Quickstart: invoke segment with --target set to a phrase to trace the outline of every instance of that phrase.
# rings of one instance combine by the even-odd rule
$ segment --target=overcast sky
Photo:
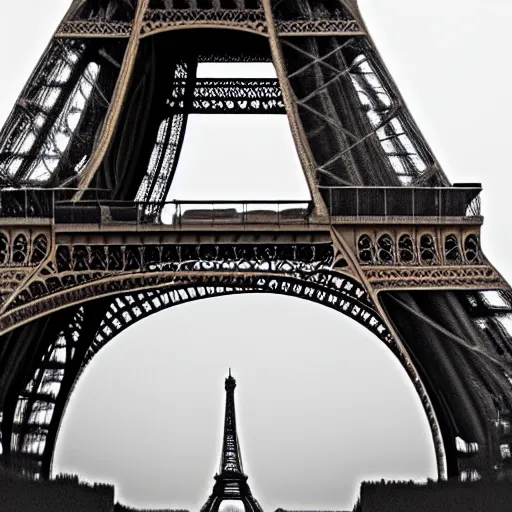
[[[235,296],[188,304],[154,315],[123,332],[98,355],[78,384],[62,426],[55,459],[55,471],[75,472],[85,479],[116,483],[116,497],[127,505],[181,507],[198,510],[211,491],[220,456],[225,376],[230,365],[237,380],[236,401],[244,464],[253,492],[266,511],[278,508],[351,509],[361,480],[371,478],[425,478],[436,474],[433,446],[427,423],[414,389],[388,350],[360,326],[337,313],[317,305],[281,296]],[[512,88],[509,57],[512,3],[500,0],[360,0],[370,30],[417,121],[451,181],[483,182],[484,251],[509,281],[512,277],[512,265],[508,257],[511,140],[509,95]],[[266,197],[303,198],[306,191],[283,119],[222,120],[211,129],[214,118],[192,120],[171,197],[187,199],[213,194],[214,198],[257,197],[262,190]],[[2,1],[0,8],[0,123],[4,120],[69,3],[65,0]],[[247,142],[260,132],[257,149]],[[196,153],[197,144],[208,145],[208,152]],[[232,141],[228,150],[219,146],[222,140]],[[245,171],[243,183],[236,177],[241,168]],[[226,173],[211,181],[213,171]],[[204,185],[192,189],[199,176]]]

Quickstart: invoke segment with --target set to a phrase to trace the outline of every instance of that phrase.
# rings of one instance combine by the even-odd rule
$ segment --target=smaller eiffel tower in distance
[[[231,375],[231,369],[229,369],[229,375],[225,380],[226,400],[223,442],[219,473],[215,475],[215,482],[212,493],[200,512],[218,512],[221,503],[226,500],[242,501],[246,512],[263,512],[257,500],[253,497],[247,482],[248,478],[243,472],[241,453],[237,432],[234,398],[234,392],[236,385],[236,381]]]

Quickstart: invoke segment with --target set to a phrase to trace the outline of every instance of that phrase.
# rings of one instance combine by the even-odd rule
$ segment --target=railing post
[[[412,217],[414,221],[415,213],[415,190],[416,189],[412,188]]]
[[[384,193],[384,212],[385,220],[387,220],[387,189],[385,188],[383,189]]]
[[[359,220],[359,189],[357,186],[356,191],[356,218],[358,222]]]
[[[330,187],[329,190],[330,197],[329,200],[329,219],[330,221],[333,215],[332,210],[332,187]]]
[[[25,220],[29,219],[28,218],[28,191],[29,190],[25,189],[24,197],[25,207]]]

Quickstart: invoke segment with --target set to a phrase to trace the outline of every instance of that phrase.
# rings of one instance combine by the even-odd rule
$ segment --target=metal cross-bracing
[[[218,512],[223,500],[240,500],[247,512],[262,512],[261,507],[252,494],[247,482],[248,478],[243,471],[241,452],[237,429],[234,393],[236,386],[236,380],[232,377],[230,368],[229,375],[225,380],[226,400],[222,450],[219,473],[214,476],[216,481],[212,493],[205,504],[201,509],[201,512]]]
[[[512,471],[510,454],[512,406],[512,291],[481,249],[480,184],[450,184],[415,123],[365,27],[356,0],[75,0],[22,92],[0,134],[0,406],[3,463],[31,477],[50,477],[53,452],[64,412],[78,378],[97,353],[118,333],[146,316],[178,304],[202,298],[239,293],[276,293],[312,301],[337,310],[365,326],[396,354],[415,387],[430,423],[440,477],[506,476]],[[166,201],[186,135],[188,116],[216,113],[286,114],[310,197],[302,201]],[[200,63],[272,62],[278,79],[197,78]]]

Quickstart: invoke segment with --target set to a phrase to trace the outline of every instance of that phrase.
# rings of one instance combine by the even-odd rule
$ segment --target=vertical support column
[[[292,134],[303,170],[307,181],[317,214],[324,216],[328,215],[327,208],[319,191],[316,176],[314,160],[306,140],[303,128],[301,124],[290,86],[278,36],[271,5],[271,0],[262,0],[268,30],[270,46],[273,62],[277,73],[288,118]]]

